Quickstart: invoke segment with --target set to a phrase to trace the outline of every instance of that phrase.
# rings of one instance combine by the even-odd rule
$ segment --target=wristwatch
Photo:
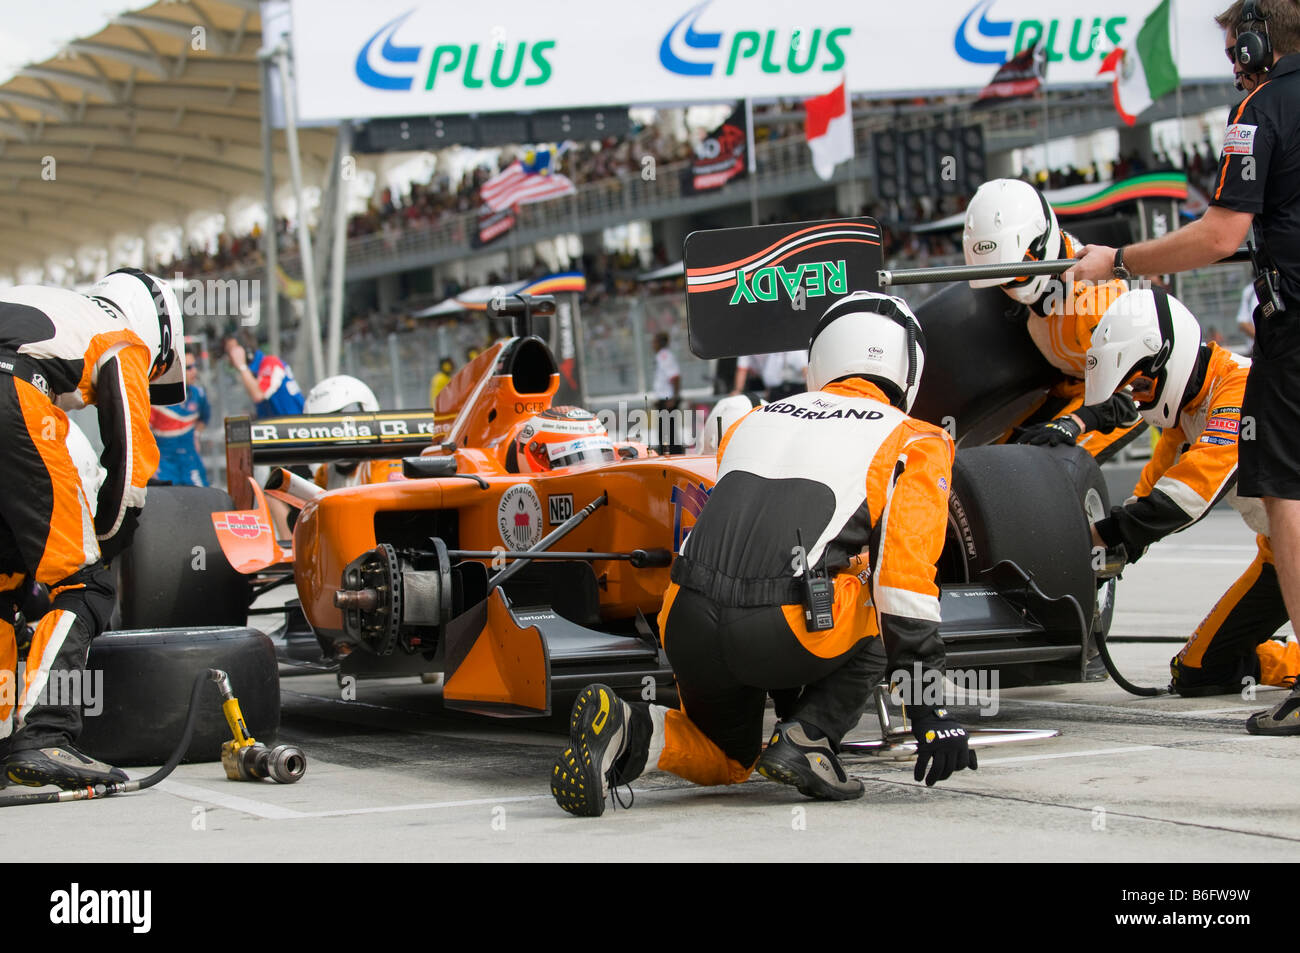
[[[1113,277],[1117,279],[1127,280],[1132,277],[1131,272],[1123,265],[1123,254],[1126,247],[1122,246],[1116,249],[1113,262]]]

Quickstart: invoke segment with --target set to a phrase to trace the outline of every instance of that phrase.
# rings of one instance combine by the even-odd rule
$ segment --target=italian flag
[[[1126,124],[1135,125],[1138,116],[1156,100],[1177,89],[1180,80],[1174,56],[1172,0],[1162,0],[1129,42],[1111,52],[1103,61],[1098,75],[1114,75],[1114,100],[1116,108]]]
[[[836,164],[854,158],[854,148],[852,118],[844,81],[828,94],[808,98],[804,103],[806,113],[805,124],[806,135],[812,155],[812,166],[822,180],[831,180]]]

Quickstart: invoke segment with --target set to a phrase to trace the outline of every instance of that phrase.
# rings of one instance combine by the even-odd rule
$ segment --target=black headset
[[[1260,72],[1272,67],[1274,54],[1268,30],[1268,15],[1260,10],[1258,0],[1245,0],[1239,25],[1244,26],[1258,24],[1262,29],[1258,32],[1254,30],[1244,30],[1237,33],[1234,48],[1234,56],[1236,64],[1246,71],[1252,73]]]
[[[160,286],[145,272],[137,268],[123,267],[109,273],[128,275],[136,278],[142,282],[148,290],[155,307],[159,326],[160,347],[149,373],[149,380],[153,381],[162,376],[171,367],[176,355],[172,339],[172,328],[164,295]]]
[[[917,370],[916,352],[918,345],[923,357],[927,349],[924,333],[914,316],[901,308],[890,296],[865,298],[849,297],[831,306],[815,326],[809,341],[809,351],[822,330],[835,320],[848,314],[862,312],[875,313],[889,318],[906,330],[909,364],[908,375],[903,392],[894,403],[901,408],[906,399],[906,394],[916,382]]]

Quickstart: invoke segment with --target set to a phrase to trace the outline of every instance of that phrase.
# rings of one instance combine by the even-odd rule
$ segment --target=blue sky
[[[139,9],[149,5],[149,0],[137,0],[133,3],[128,0],[43,0],[39,3],[6,3],[0,22],[0,83],[7,81],[17,70],[30,63],[40,62],[55,54],[65,42],[97,32],[115,15],[129,9]]]

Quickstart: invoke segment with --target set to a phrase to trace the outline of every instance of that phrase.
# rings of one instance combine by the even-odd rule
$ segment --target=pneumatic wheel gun
[[[212,669],[209,674],[222,697],[222,709],[234,739],[223,743],[221,753],[222,764],[228,779],[239,781],[260,781],[268,778],[279,783],[293,783],[301,779],[306,769],[306,759],[302,749],[292,745],[282,745],[272,748],[257,742],[248,733],[238,702],[231,689],[228,675],[223,671]]]

